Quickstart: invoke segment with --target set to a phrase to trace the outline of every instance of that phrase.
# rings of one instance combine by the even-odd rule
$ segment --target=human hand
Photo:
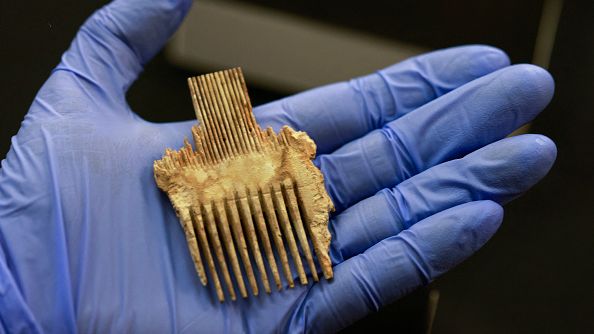
[[[177,27],[192,2],[180,0],[118,0],[94,14],[81,29],[73,43],[34,100],[0,172],[0,332],[214,332],[333,331],[343,327],[437,277],[473,253],[487,241],[502,222],[502,205],[523,193],[545,175],[555,159],[555,146],[548,138],[534,134],[504,139],[510,132],[533,119],[548,104],[553,92],[553,81],[546,71],[530,65],[509,66],[509,61],[503,52],[484,46],[459,47],[430,53],[401,63],[365,77],[316,89],[254,109],[260,125],[278,128],[285,124],[306,132],[317,142],[319,154],[315,161],[324,174],[327,189],[337,208],[329,223],[333,236],[331,256],[335,266],[335,279],[220,305],[212,286],[203,289],[197,277],[179,223],[166,196],[158,190],[153,179],[152,162],[161,157],[166,147],[179,148],[195,121],[154,125],[139,118],[126,104],[125,93],[145,65]]]

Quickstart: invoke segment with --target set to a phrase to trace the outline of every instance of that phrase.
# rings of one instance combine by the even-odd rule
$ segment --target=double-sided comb
[[[316,148],[315,143],[303,132],[298,132],[286,126],[277,134],[269,127],[264,131],[256,123],[241,70],[237,68],[187,79],[199,124],[192,128],[195,151],[187,139],[179,151],[167,149],[163,158],[154,162],[154,173],[158,186],[167,193],[180,220],[196,270],[203,285],[209,280],[213,282],[219,301],[225,301],[224,285],[231,300],[237,299],[234,281],[242,297],[246,298],[248,294],[244,277],[246,277],[253,295],[259,294],[258,276],[266,292],[271,293],[269,272],[278,289],[282,290],[281,269],[289,287],[294,287],[293,267],[301,284],[308,284],[307,270],[315,282],[319,280],[315,257],[326,279],[332,278],[333,274],[329,254],[330,234],[328,228],[329,213],[334,207],[325,189],[321,172],[312,163]]]

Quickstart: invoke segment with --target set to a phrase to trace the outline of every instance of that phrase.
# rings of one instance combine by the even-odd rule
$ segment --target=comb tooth
[[[297,199],[294,191],[292,182],[289,180],[285,180],[283,183],[284,193],[286,196],[286,203],[288,204],[289,212],[292,221],[302,249],[306,258],[309,267],[314,281],[319,281],[317,270],[314,263],[312,254],[309,245],[300,214]]]
[[[221,129],[225,141],[229,148],[230,157],[237,156],[239,152],[235,144],[235,141],[233,136],[233,132],[230,128],[230,123],[227,117],[226,113],[221,111],[222,107],[218,99],[216,94],[216,90],[213,86],[212,81],[212,74],[207,74],[203,76],[203,82],[205,86],[210,98],[212,111],[217,115],[220,120]]]
[[[224,91],[231,106],[238,123],[238,128],[241,133],[242,141],[246,148],[250,152],[254,150],[254,144],[252,136],[250,136],[249,131],[252,130],[246,123],[243,109],[239,103],[235,94],[233,86],[233,82],[229,76],[229,71],[219,72],[219,77],[223,78],[221,81],[224,87]]]
[[[244,114],[249,124],[251,129],[254,129],[254,139],[258,142],[257,146],[260,148],[263,141],[263,134],[260,128],[256,122],[253,114],[252,109],[251,103],[247,92],[247,88],[242,74],[240,68],[236,68],[229,71],[229,72],[233,79],[233,84],[236,92],[239,98],[244,110]]]
[[[207,88],[203,77],[198,77],[196,85],[200,93],[199,96],[199,101],[202,101],[203,107],[203,114],[209,116],[205,119],[210,119],[208,127],[212,129],[212,140],[208,143],[214,147],[220,154],[222,159],[229,158],[231,153],[229,145],[224,135],[224,129],[221,124],[222,122],[220,116],[213,107],[211,97],[207,92]],[[198,80],[200,81],[198,85]]]
[[[218,141],[214,131],[215,130],[211,123],[213,122],[207,112],[207,108],[203,98],[203,94],[198,86],[196,78],[191,78],[188,82],[192,95],[192,99],[194,103],[194,107],[197,118],[200,122],[200,129],[202,129],[202,134],[206,143],[210,143],[210,145],[205,145],[205,154],[210,157],[211,162],[217,161],[221,161],[222,153],[219,152],[217,143]]]
[[[193,137],[196,147],[197,154],[196,155],[201,165],[203,166],[208,163],[212,164],[214,160],[212,158],[209,151],[205,148],[203,140],[204,136],[204,127],[199,128],[195,125],[192,129],[192,133]]]
[[[237,147],[241,153],[246,153],[250,151],[247,145],[249,141],[245,136],[245,126],[242,125],[238,116],[240,112],[234,104],[228,89],[228,84],[226,78],[221,71],[214,74],[217,94],[219,96],[222,108],[227,114],[231,122],[232,133]]]
[[[268,278],[258,243],[250,209],[247,197],[245,190],[239,190],[236,194],[236,203],[239,203],[239,209],[244,226],[252,252],[254,258],[262,279],[265,290],[268,294],[271,292],[270,286]]]
[[[205,161],[211,161],[210,152],[207,151],[203,145],[204,131],[204,127],[193,126],[191,131],[193,139],[196,149],[196,156],[199,161],[201,165],[204,165]]]
[[[264,143],[267,143],[266,147],[270,150],[276,150],[278,142],[277,143],[276,135],[271,127],[267,127],[264,133]]]
[[[229,216],[231,223],[231,229],[244,266],[245,271],[247,275],[253,294],[257,296],[259,293],[258,287],[253,271],[249,256],[248,249],[239,216],[239,214],[235,198],[231,197],[226,199],[226,208],[229,212]]]
[[[225,71],[224,74],[226,76],[229,83],[229,92],[231,96],[235,106],[240,114],[243,126],[246,132],[252,150],[259,150],[260,146],[257,135],[257,130],[260,130],[251,123],[249,118],[252,113],[248,108],[247,104],[242,103],[241,98],[238,92],[237,81],[234,76],[232,71]]]
[[[247,298],[247,292],[244,280],[240,269],[239,262],[236,251],[234,246],[228,221],[223,202],[219,201],[213,204],[215,211],[218,218],[219,228],[221,231],[227,252],[227,256],[230,262],[241,294],[243,298]]]
[[[232,300],[236,300],[236,295],[234,287],[232,283],[230,275],[223,252],[223,248],[220,241],[212,207],[207,203],[203,208],[202,212],[205,213],[205,223],[209,236],[214,248],[218,263],[228,289],[230,295]]]
[[[184,161],[188,167],[189,166],[195,167],[197,166],[193,150],[187,138],[184,141],[184,147],[179,151],[182,153]]]
[[[313,246],[318,260],[318,262],[326,279],[330,280],[333,276],[332,264],[329,255],[325,251],[325,246],[322,240],[319,240],[316,235],[312,230],[312,220],[311,220],[314,215],[311,211],[311,207],[306,205],[302,197],[300,184],[295,180],[294,188],[299,206],[302,210],[301,211],[303,214],[303,218],[306,223],[306,227],[311,237]]]
[[[225,119],[228,131],[229,137],[237,153],[240,154],[245,153],[243,147],[240,143],[240,140],[238,139],[239,133],[236,120],[234,116],[234,113],[230,110],[228,101],[224,95],[218,75],[219,74],[211,74],[207,76],[207,80],[211,86],[214,97],[215,97],[218,108]]]
[[[302,285],[306,285],[308,282],[297,246],[290,222],[288,216],[282,193],[281,188],[278,184],[273,184],[273,201],[280,220],[280,224],[282,228],[292,256],[297,270],[300,281]]]
[[[266,224],[263,216],[262,207],[258,196],[258,192],[248,189],[248,200],[249,208],[255,219],[256,225],[260,239],[265,251],[266,257],[278,290],[282,290],[282,285],[280,275],[272,249],[269,236],[267,230]]]
[[[189,248],[194,264],[199,276],[200,280],[203,285],[207,285],[207,279],[202,261],[200,255],[193,226],[192,225],[192,221],[189,210],[182,209],[180,213],[180,219]]]
[[[239,81],[240,83],[240,93],[242,97],[242,100],[245,104],[248,109],[248,110],[252,111],[252,107],[244,77],[242,73],[240,68],[235,68],[231,69],[231,71],[234,75],[235,76],[235,80],[233,81]],[[255,119],[253,112],[250,112],[249,114],[251,122],[255,127],[259,127]]]
[[[288,140],[287,139],[287,135],[285,131],[281,130],[279,133],[279,142],[282,144],[280,145],[289,146]]]
[[[217,273],[212,255],[210,249],[205,229],[203,220],[202,213],[199,207],[191,209],[191,214],[193,218],[194,226],[199,238],[198,239],[200,243],[200,247],[205,256],[212,279],[213,279],[219,301],[223,302],[225,299],[220,280]]]
[[[268,221],[276,248],[278,253],[281,260],[282,265],[289,287],[294,288],[294,282],[288,260],[283,241],[282,240],[282,236],[277,220],[276,216],[275,211],[269,190],[260,190],[261,199],[266,217]]]

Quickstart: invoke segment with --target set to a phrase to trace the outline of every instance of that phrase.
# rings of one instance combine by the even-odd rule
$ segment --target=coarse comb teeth
[[[315,258],[326,280],[333,276],[329,254],[330,234],[328,230],[328,214],[334,207],[324,187],[322,174],[312,163],[315,153],[315,143],[303,132],[297,132],[286,126],[277,134],[270,128],[263,130],[256,123],[241,70],[237,68],[187,79],[199,124],[192,128],[194,148],[187,139],[179,152],[167,149],[163,158],[154,163],[155,178],[159,187],[168,194],[179,218],[196,271],[202,284],[206,285],[209,279],[213,282],[218,299],[222,302],[227,296],[232,300],[237,300],[237,289],[243,298],[248,298],[248,287],[252,295],[258,295],[261,288],[271,294],[270,276],[279,291],[283,288],[278,262],[286,285],[292,289],[296,277],[302,285],[308,284],[308,273],[315,282],[319,280]]]

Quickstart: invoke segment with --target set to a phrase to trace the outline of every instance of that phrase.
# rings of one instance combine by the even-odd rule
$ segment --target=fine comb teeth
[[[253,295],[259,294],[258,276],[266,292],[271,293],[269,272],[279,291],[283,285],[276,260],[277,256],[288,287],[294,287],[293,269],[297,271],[300,284],[308,284],[305,265],[315,282],[319,279],[311,247],[326,279],[332,278],[333,274],[329,254],[330,234],[328,228],[329,213],[334,207],[324,187],[322,174],[312,163],[316,148],[315,143],[303,132],[297,132],[285,125],[277,135],[270,127],[263,131],[255,121],[242,72],[237,68],[187,79],[199,124],[192,128],[195,151],[187,140],[179,152],[167,149],[163,158],[154,163],[155,178],[159,187],[167,193],[179,217],[196,270],[203,285],[210,279],[213,283],[219,300],[225,301],[224,285],[229,298],[236,300],[236,285],[242,297],[246,298],[248,294],[244,277],[246,277]]]

